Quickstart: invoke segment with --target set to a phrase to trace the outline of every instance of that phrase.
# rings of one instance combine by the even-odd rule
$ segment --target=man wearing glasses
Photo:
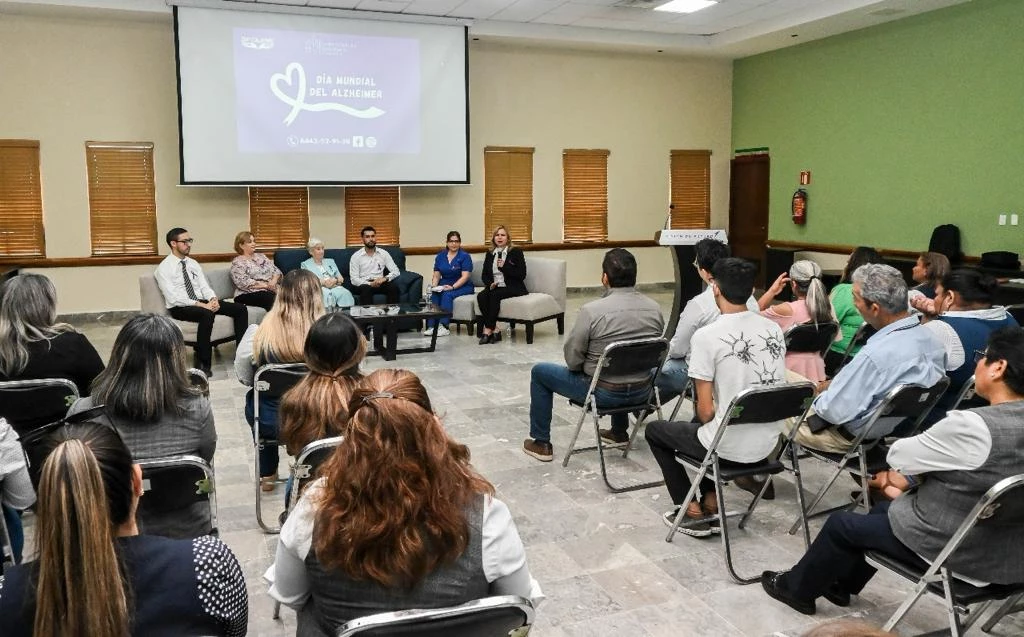
[[[231,317],[233,321],[236,345],[246,330],[248,322],[247,307],[227,301],[221,303],[210,286],[198,262],[189,257],[194,240],[184,228],[176,227],[167,232],[166,240],[171,252],[160,264],[155,272],[155,277],[162,293],[170,315],[177,320],[197,323],[196,351],[200,368],[208,377],[212,376],[211,368],[212,358],[211,335],[215,316],[219,314]]]

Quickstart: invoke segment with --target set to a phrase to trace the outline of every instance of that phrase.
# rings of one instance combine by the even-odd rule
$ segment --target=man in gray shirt
[[[538,363],[531,370],[530,438],[524,442],[524,453],[546,463],[553,459],[550,431],[554,393],[579,402],[584,400],[598,361],[606,346],[615,341],[663,336],[664,323],[660,308],[655,301],[639,293],[635,288],[637,268],[634,256],[625,249],[617,248],[607,252],[602,263],[602,285],[607,289],[601,298],[583,305],[571,332],[564,342],[565,366],[549,363]],[[626,405],[642,400],[649,390],[648,374],[627,377],[603,376],[595,392],[598,404],[603,407]],[[601,437],[609,442],[619,443],[628,441],[628,415],[612,416],[612,429],[601,431]]]

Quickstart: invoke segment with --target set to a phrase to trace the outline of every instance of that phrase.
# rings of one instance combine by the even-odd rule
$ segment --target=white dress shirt
[[[363,248],[352,255],[350,262],[350,273],[349,280],[352,286],[368,285],[373,280],[383,276],[384,269],[388,269],[387,280],[392,281],[400,276],[400,271],[390,254],[385,250],[378,248],[371,255]]]
[[[192,306],[196,304],[196,300],[189,297],[185,287],[181,264],[184,260],[194,291],[199,300],[209,300],[216,297],[216,293],[211,288],[198,262],[189,257],[181,259],[171,254],[166,257],[158,266],[155,272],[155,278],[164,297],[167,308]]]

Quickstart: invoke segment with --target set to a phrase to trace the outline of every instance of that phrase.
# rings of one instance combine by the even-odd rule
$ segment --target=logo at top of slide
[[[240,41],[241,46],[251,49],[262,50],[268,50],[274,48],[274,39],[269,37],[263,37],[241,36]]]
[[[287,65],[284,73],[274,73],[270,79],[270,89],[279,100],[292,107],[290,111],[284,119],[284,123],[290,126],[302,111],[318,112],[327,111],[338,111],[360,119],[374,119],[383,115],[387,112],[377,107],[370,107],[363,109],[357,109],[342,103],[330,102],[322,102],[314,104],[304,103],[307,92],[307,81],[303,66],[295,61]],[[282,84],[296,93],[295,97],[288,95],[282,88]]]

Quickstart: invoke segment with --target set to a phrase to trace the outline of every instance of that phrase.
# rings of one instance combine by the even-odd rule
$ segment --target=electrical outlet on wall
[[[1016,226],[1018,223],[1019,219],[1018,214],[1014,213],[1010,215],[1010,225]]]
[[[1007,225],[1007,215],[1005,214],[999,214],[998,219],[998,225],[1003,226]]]

